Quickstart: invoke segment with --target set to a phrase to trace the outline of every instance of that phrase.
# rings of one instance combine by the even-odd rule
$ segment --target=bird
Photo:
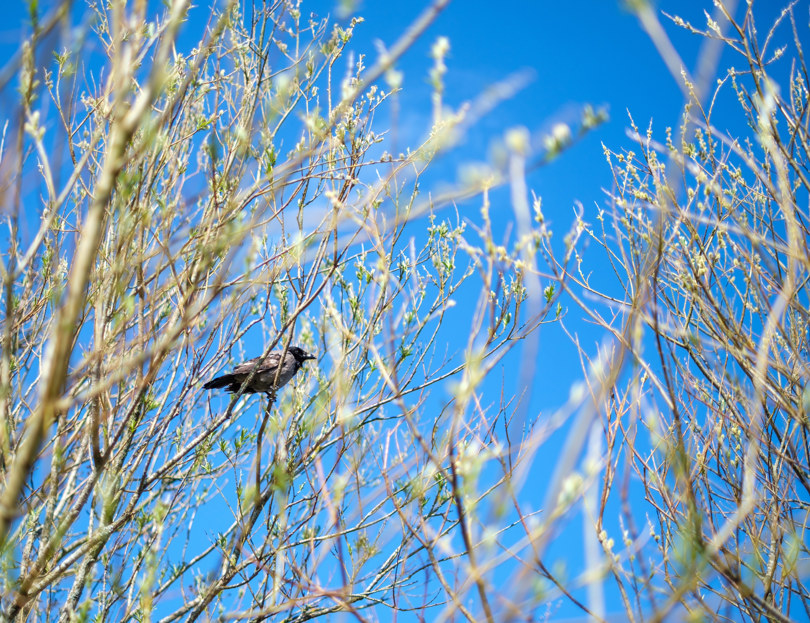
[[[259,357],[248,360],[236,366],[232,372],[217,376],[203,385],[203,389],[214,389],[225,388],[230,392],[238,392],[243,383],[256,367],[255,373],[249,383],[244,389],[244,393],[266,393],[271,395],[291,380],[306,360],[316,359],[315,355],[310,354],[301,348],[296,346],[288,347],[286,354],[279,350],[272,351],[264,358]]]

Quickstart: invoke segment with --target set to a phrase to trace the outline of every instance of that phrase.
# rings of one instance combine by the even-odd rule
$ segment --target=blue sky
[[[630,115],[643,132],[651,123],[656,139],[663,141],[666,127],[678,127],[684,103],[683,94],[634,14],[621,1],[591,0],[551,2],[465,0],[450,3],[397,67],[403,72],[402,126],[428,127],[421,111],[429,110],[430,87],[426,79],[431,63],[430,48],[437,36],[448,36],[451,47],[447,59],[445,103],[452,108],[474,98],[492,84],[519,70],[529,69],[535,78],[511,99],[503,103],[476,125],[459,148],[447,155],[435,170],[436,183],[455,178],[457,168],[469,160],[487,160],[493,144],[501,141],[507,128],[525,125],[532,133],[546,131],[558,120],[575,126],[584,104],[607,108],[610,119],[548,166],[531,173],[528,186],[543,198],[544,211],[560,240],[572,222],[576,203],[583,205],[585,221],[593,223],[598,207],[608,208],[606,193],[612,181],[601,143],[614,150],[634,147],[627,135]],[[558,407],[567,397],[572,380],[581,377],[580,361],[568,338],[552,325],[542,331],[534,405],[544,409]],[[355,4],[355,12],[366,20],[356,29],[352,49],[376,59],[379,41],[389,48],[403,30],[426,6],[426,2],[393,2],[369,0]],[[699,28],[706,28],[704,11],[713,12],[713,3],[696,0],[662,0],[653,4],[667,33],[689,72],[694,73],[703,38],[675,26],[663,13],[679,16]],[[571,308],[565,323],[595,349],[603,336],[581,320],[582,312]],[[761,1],[754,3],[760,37],[764,38],[783,3]],[[745,132],[731,94],[733,113],[726,119],[716,114],[713,121],[735,136]],[[501,200],[503,224],[513,216],[505,192],[493,196],[493,207]],[[726,67],[741,63],[724,48],[720,61],[721,75]],[[810,3],[804,0],[796,5],[797,22],[806,16]],[[470,214],[475,218],[479,203],[473,200]],[[327,11],[334,2],[315,2]],[[589,267],[599,274],[599,257]],[[789,34],[789,25],[782,24],[781,33]],[[746,3],[738,2],[738,18]],[[546,363],[553,358],[553,371]]]
[[[611,119],[551,164],[531,174],[528,184],[543,200],[545,214],[560,239],[572,222],[576,201],[584,206],[586,221],[591,221],[597,204],[605,205],[605,190],[612,182],[600,142],[616,149],[627,144],[628,109],[642,128],[652,120],[663,136],[664,127],[677,124],[683,101],[679,90],[635,16],[623,8],[622,3],[593,0],[578,2],[487,2],[474,0],[451,3],[397,67],[404,73],[402,100],[402,125],[409,128],[426,128],[431,89],[426,78],[431,65],[430,48],[437,36],[448,36],[451,47],[447,60],[445,103],[454,109],[512,73],[528,68],[535,77],[524,89],[498,107],[475,126],[460,147],[446,156],[433,173],[436,185],[455,178],[458,167],[470,160],[488,160],[492,145],[502,140],[506,129],[523,125],[533,133],[543,132],[559,121],[576,125],[584,104],[607,108]],[[582,375],[578,354],[559,329],[551,326],[542,331],[533,408],[546,409],[558,407],[567,397],[571,382]],[[352,49],[368,54],[371,62],[377,57],[378,41],[389,47],[423,8],[426,3],[366,1],[355,6],[366,22],[356,28]],[[700,40],[673,27],[668,29],[685,62],[693,64]],[[704,2],[662,2],[658,7],[669,12],[678,11],[702,26]],[[566,322],[595,347],[603,337],[575,318],[582,315],[574,308]],[[512,218],[507,192],[493,194],[493,219],[500,213],[502,226]],[[473,218],[477,215],[477,200],[468,207]],[[327,11],[333,2],[317,2]],[[553,372],[547,364],[550,357],[554,361]]]

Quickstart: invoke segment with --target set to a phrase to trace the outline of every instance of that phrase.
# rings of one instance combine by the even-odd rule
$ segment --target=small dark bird
[[[305,361],[317,358],[297,346],[293,346],[288,349],[282,361],[282,351],[272,351],[263,360],[259,357],[247,361],[236,366],[231,373],[220,375],[203,385],[204,389],[226,388],[230,392],[237,392],[259,361],[255,374],[243,393],[266,393],[271,394],[289,382],[301,367]]]

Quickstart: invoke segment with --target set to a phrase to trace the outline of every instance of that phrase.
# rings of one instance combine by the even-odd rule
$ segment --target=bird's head
[[[293,346],[288,349],[288,352],[294,356],[296,360],[299,364],[311,359],[316,359],[316,356],[308,353],[299,347]]]

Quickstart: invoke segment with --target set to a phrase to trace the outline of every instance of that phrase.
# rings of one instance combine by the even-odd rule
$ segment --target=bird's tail
[[[208,382],[203,385],[203,389],[216,389],[231,386],[235,384],[238,389],[239,384],[236,380],[233,374],[225,374],[215,378]]]

